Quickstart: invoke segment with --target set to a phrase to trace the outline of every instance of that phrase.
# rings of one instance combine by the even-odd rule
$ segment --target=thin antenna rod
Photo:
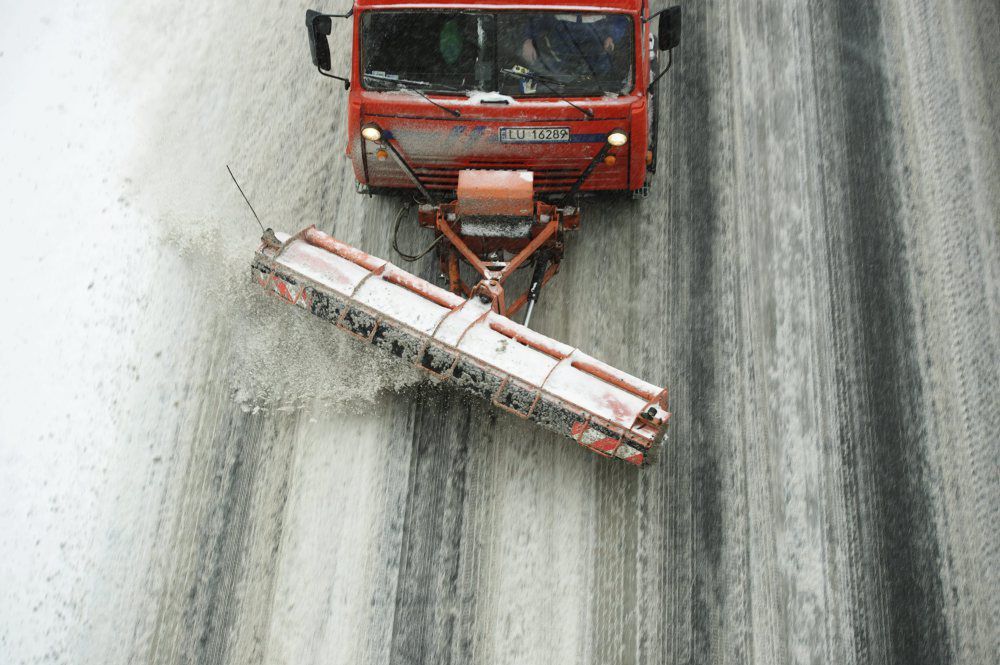
[[[246,195],[242,189],[230,168],[229,165],[226,165],[227,170],[237,188],[243,197],[258,223],[263,233],[266,233],[263,225],[260,219]]]

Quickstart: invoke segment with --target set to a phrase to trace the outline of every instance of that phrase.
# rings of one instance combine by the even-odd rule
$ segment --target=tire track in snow
[[[272,572],[277,563],[290,475],[293,471],[295,419],[245,411],[234,400],[214,376],[218,366],[212,361],[204,368],[204,393],[194,396],[194,417],[190,425],[179,432],[179,443],[189,446],[177,511],[172,524],[158,545],[171,553],[154,629],[145,658],[150,662],[237,662],[262,658],[262,644],[252,637],[267,626],[275,579],[269,574],[258,583],[248,586],[245,580],[256,577],[263,571]],[[225,357],[225,333],[216,338],[215,357]]]
[[[997,588],[997,541],[980,524],[997,520],[996,481],[998,475],[995,446],[988,445],[1000,425],[995,396],[1000,385],[1000,266],[997,258],[1000,200],[1000,116],[996,102],[1000,77],[997,68],[982,65],[1000,61],[1000,45],[995,38],[1000,22],[1000,7],[979,1],[945,7],[932,3],[889,2],[886,13],[891,30],[886,39],[891,68],[901,73],[891,80],[894,97],[901,101],[896,130],[897,179],[900,184],[906,245],[915,278],[909,286],[917,323],[917,354],[922,380],[927,387],[927,477],[929,486],[939,488],[933,506],[941,550],[940,573],[953,658],[959,662],[987,661],[1000,650],[1000,599],[980,597],[975,588]]]
[[[717,256],[725,239],[721,236],[723,224],[715,189],[720,170],[719,137],[720,94],[715,85],[725,61],[714,50],[718,45],[710,26],[714,11],[704,5],[698,13],[689,11],[686,17],[690,30],[685,36],[685,53],[679,57],[677,71],[664,80],[674,106],[663,111],[667,116],[665,142],[681,145],[671,170],[662,169],[658,175],[671,190],[671,229],[678,262],[670,266],[679,273],[677,281],[687,286],[687,294],[677,294],[685,307],[674,320],[681,324],[671,336],[688,340],[682,349],[681,381],[672,385],[675,418],[670,434],[674,455],[665,455],[663,463],[690,470],[689,495],[664,495],[671,501],[661,509],[668,515],[678,510],[690,513],[690,532],[681,531],[673,545],[685,548],[663,559],[669,566],[688,565],[690,578],[679,577],[677,583],[690,583],[690,615],[664,628],[681,657],[717,659],[720,645],[714,638],[721,628],[725,589],[724,553],[725,543],[725,453],[721,446],[727,406],[718,362],[726,347],[723,330],[727,319],[718,306],[726,285],[719,273]],[[678,171],[684,175],[675,182],[667,179]],[[674,573],[666,572],[666,579],[676,578]],[[663,465],[655,471],[662,473],[668,469]],[[657,599],[657,611],[663,602]]]
[[[390,657],[391,662],[451,662],[460,617],[472,610],[461,605],[459,581],[461,542],[464,531],[463,515],[465,510],[467,473],[470,441],[470,406],[445,390],[437,390],[428,395],[416,398],[413,405],[414,419],[411,464],[408,478],[406,511],[403,526]],[[453,421],[463,410],[467,416]]]
[[[847,474],[845,504],[853,563],[852,588],[856,658],[864,662],[946,662],[949,650],[940,579],[938,542],[926,474],[926,447],[924,387],[915,356],[914,308],[910,299],[900,199],[894,176],[891,110],[883,45],[881,7],[847,3],[838,4],[834,23],[836,34],[852,36],[839,44],[836,52],[843,82],[832,92],[842,106],[844,152],[833,176],[842,181],[846,227],[830,255],[831,284],[844,280],[842,296],[834,297],[834,321],[846,327],[838,337],[840,394],[842,464]]]

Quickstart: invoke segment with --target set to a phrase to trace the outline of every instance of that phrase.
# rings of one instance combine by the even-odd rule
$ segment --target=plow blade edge
[[[565,436],[603,456],[618,458],[636,465],[648,464],[668,427],[667,390],[630,376],[579,351],[508,319],[475,298],[467,300],[310,227],[293,236],[277,234],[261,245],[252,264],[252,276],[264,289],[408,363],[421,367],[438,379],[465,389],[497,406]]]

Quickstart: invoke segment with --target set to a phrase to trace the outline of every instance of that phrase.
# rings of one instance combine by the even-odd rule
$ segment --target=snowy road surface
[[[0,41],[0,211],[8,247],[0,369],[0,663],[126,663],[992,663],[1000,651],[1000,489],[1000,8],[993,0],[757,0],[684,3],[684,40],[664,86],[664,136],[658,182],[649,200],[593,203],[533,321],[538,329],[671,390],[672,428],[659,465],[642,471],[608,462],[514,418],[423,383],[410,371],[363,356],[342,335],[255,292],[246,269],[258,235],[224,169],[230,163],[267,224],[290,231],[310,223],[391,260],[388,225],[395,203],[358,197],[344,156],[344,92],[309,68],[301,7],[268,2],[111,6],[66,2],[35,8],[4,1]],[[346,63],[345,24],[336,27],[339,63]],[[405,239],[413,248],[427,239],[414,230]]]

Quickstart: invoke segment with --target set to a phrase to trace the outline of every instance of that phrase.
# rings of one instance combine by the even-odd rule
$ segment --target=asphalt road
[[[100,371],[136,380],[113,382],[115,419],[91,486],[96,515],[72,550],[83,560],[69,582],[47,579],[45,635],[62,646],[49,652],[28,639],[31,621],[11,612],[0,648],[25,661],[180,663],[992,663],[1000,651],[1000,484],[1000,6],[988,0],[729,1],[684,3],[684,36],[673,70],[663,82],[663,146],[655,188],[647,200],[590,204],[558,277],[544,294],[532,326],[671,391],[671,431],[657,466],[642,470],[607,462],[524,422],[367,357],[333,330],[253,291],[246,268],[258,234],[223,168],[230,162],[265,222],[290,231],[311,223],[389,260],[392,202],[357,196],[344,152],[344,92],[309,68],[300,8],[181,2],[175,8],[125,7],[113,17],[108,38],[121,50],[110,70],[140,138],[129,145],[115,209],[143,229],[134,260],[115,263],[137,294],[135,320],[112,322],[102,348],[123,346],[130,361]],[[426,239],[412,229],[410,247]]]

